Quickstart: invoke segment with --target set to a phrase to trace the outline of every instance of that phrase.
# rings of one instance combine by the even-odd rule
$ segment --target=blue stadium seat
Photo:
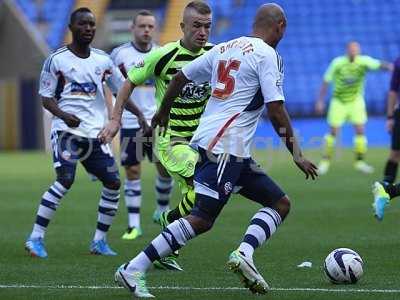
[[[63,40],[65,33],[65,29],[68,23],[68,18],[71,11],[75,2],[74,0],[45,0],[41,7],[37,6],[34,1],[30,0],[16,0],[17,8],[18,6],[28,19],[30,21],[35,25],[38,21],[47,23],[49,29],[45,38],[48,44],[51,49],[55,49],[59,47]]]
[[[381,2],[372,0],[306,0],[275,0],[285,9],[288,20],[287,34],[278,49],[285,61],[285,88],[288,108],[293,113],[312,113],[315,98],[322,80],[322,76],[329,63],[334,57],[345,53],[345,44],[351,40],[356,40],[360,42],[363,53],[387,61],[394,61],[400,54],[400,42],[398,38],[400,31],[400,23],[397,19],[400,8],[400,0],[389,0]],[[209,0],[210,5],[219,11],[214,17],[217,25],[219,18],[228,17],[231,21],[229,26],[220,34],[212,34],[211,40],[216,43],[247,34],[251,31],[252,18],[258,6],[266,1],[260,0],[245,1],[229,0]],[[390,75],[382,72],[368,74],[365,94],[368,107],[376,113],[382,113],[385,108],[385,99],[389,84]],[[234,3],[240,3],[241,7],[233,9]],[[212,32],[216,32],[215,27]]]

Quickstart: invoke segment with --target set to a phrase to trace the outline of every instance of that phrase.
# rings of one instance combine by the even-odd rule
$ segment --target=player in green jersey
[[[119,129],[123,108],[134,88],[150,78],[155,77],[156,99],[157,104],[159,108],[169,82],[176,73],[185,65],[213,47],[207,43],[211,25],[211,9],[207,4],[201,1],[192,1],[185,7],[181,24],[183,35],[182,39],[169,43],[162,47],[152,51],[139,63],[128,72],[128,76],[118,94],[111,121],[102,131],[99,136],[103,142],[108,142],[115,136]],[[194,204],[195,196],[193,185],[194,168],[199,154],[188,145],[199,123],[200,118],[210,94],[210,84],[206,82],[199,84],[190,82],[182,90],[179,98],[175,101],[169,117],[169,126],[163,135],[156,135],[156,153],[158,158],[180,187],[183,197],[178,206],[174,209],[161,215],[159,220],[164,227],[171,222],[189,214]],[[182,269],[170,256],[168,262],[161,261],[165,268]]]
[[[329,84],[333,83],[333,92],[332,99],[329,106],[327,117],[327,121],[330,127],[330,132],[325,135],[324,140],[325,140],[324,155],[318,167],[319,174],[324,174],[328,172],[330,165],[330,160],[334,151],[336,137],[339,129],[347,120],[354,125],[356,135],[353,140],[356,159],[354,166],[356,170],[366,173],[371,173],[375,170],[363,160],[367,149],[367,140],[365,134],[364,126],[367,120],[367,115],[364,98],[364,87],[365,77],[368,71],[383,70],[392,70],[392,65],[365,55],[360,55],[361,50],[360,45],[354,41],[347,44],[347,55],[336,57],[330,64],[326,72],[315,107],[318,114],[323,114],[325,107],[324,99],[327,93]]]

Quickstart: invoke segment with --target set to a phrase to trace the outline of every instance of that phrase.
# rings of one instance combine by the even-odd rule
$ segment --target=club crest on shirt
[[[97,75],[101,75],[102,73],[100,67],[96,66],[95,69],[95,74]]]
[[[140,68],[144,67],[145,63],[144,64],[144,60],[141,60],[137,62],[134,66],[134,68]]]

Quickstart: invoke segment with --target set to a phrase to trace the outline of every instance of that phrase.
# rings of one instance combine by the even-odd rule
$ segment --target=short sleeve
[[[381,65],[381,61],[373,58],[369,56],[363,56],[362,59],[363,59],[363,63],[369,71],[370,70],[376,70],[380,69]]]
[[[213,59],[216,54],[216,47],[213,48],[206,53],[202,55],[183,67],[182,71],[186,78],[198,84],[211,81],[213,66]]]
[[[394,92],[399,92],[400,90],[400,59],[396,61],[394,70],[392,74],[390,85],[390,90]]]
[[[330,64],[327,69],[324,75],[323,80],[326,82],[332,82],[334,75],[337,69],[338,63],[339,65],[339,61],[338,59],[334,59]]]
[[[282,58],[276,53],[266,55],[264,59],[258,63],[258,73],[261,90],[265,103],[276,101],[283,101],[285,100],[283,92],[283,81],[284,77],[283,68],[283,63]]]
[[[44,97],[51,98],[55,96],[55,93],[57,85],[58,78],[56,69],[54,63],[55,65],[55,63],[52,56],[51,56],[46,59],[46,60],[43,66],[40,77],[39,92],[40,95]]]
[[[140,61],[129,70],[128,74],[128,78],[133,84],[137,85],[141,85],[147,80],[154,76],[155,67],[162,56],[162,48],[159,48],[152,51],[146,55],[144,59]]]

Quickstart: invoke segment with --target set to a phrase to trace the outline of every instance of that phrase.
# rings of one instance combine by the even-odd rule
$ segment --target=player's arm
[[[268,116],[276,132],[280,137],[285,144],[287,148],[292,155],[295,163],[305,174],[307,180],[310,176],[313,180],[317,177],[317,167],[311,162],[304,158],[297,139],[294,134],[289,115],[288,114],[283,101],[270,101],[266,105],[268,112]]]
[[[163,98],[162,103],[159,109],[153,117],[150,125],[154,128],[158,126],[165,129],[167,127],[169,120],[169,115],[174,101],[179,95],[185,85],[190,81],[181,70],[171,80],[165,93]],[[164,133],[165,135],[165,130]]]
[[[78,127],[81,121],[78,117],[73,114],[68,113],[60,109],[57,102],[55,98],[57,83],[58,85],[59,74],[56,69],[55,62],[49,57],[45,62],[42,69],[40,77],[40,84],[39,93],[41,97],[43,107],[51,113],[58,118],[62,120],[66,123],[68,127]]]
[[[264,60],[255,62],[260,84],[261,90],[268,112],[269,118],[276,132],[281,138],[292,155],[295,163],[305,174],[307,180],[310,176],[314,180],[317,176],[317,168],[314,164],[303,157],[299,144],[293,132],[293,130],[289,116],[284,105],[283,82],[283,63],[280,61],[275,52],[266,53]]]
[[[397,62],[396,64],[391,78],[390,87],[387,103],[387,119],[386,126],[388,131],[391,132],[393,128],[394,122],[394,113],[395,109],[398,99],[400,87],[400,66]]]
[[[67,125],[69,127],[73,128],[78,127],[81,121],[78,117],[73,114],[68,113],[60,109],[55,99],[53,98],[44,97],[42,96],[41,98],[43,107],[55,116],[64,121]]]
[[[131,94],[135,87],[135,85],[128,79],[126,79],[117,94],[116,101],[112,113],[111,118],[107,125],[100,131],[98,137],[102,143],[109,143],[115,136],[118,132],[121,126],[122,113],[126,104],[128,101]]]
[[[368,70],[377,71],[382,70],[389,71],[393,71],[394,68],[392,63],[391,63],[384,61],[379,60],[369,56],[361,56],[361,58],[364,64]]]
[[[98,136],[101,142],[105,143],[109,143],[117,133],[120,129],[121,125],[122,114],[125,107],[128,102],[129,98],[135,87],[142,84],[154,74],[154,68],[160,57],[160,52],[156,50],[148,55],[146,57],[143,62],[137,65],[130,70],[127,77],[118,91],[115,104],[111,118],[109,122],[100,132]],[[134,107],[134,111],[139,111],[139,109]],[[118,70],[119,74],[121,72]]]
[[[141,110],[139,108],[135,103],[131,101],[127,101],[125,105],[125,109],[137,117],[139,125],[142,129],[144,136],[146,136],[150,134],[151,130],[151,128],[147,122],[147,121]]]
[[[394,68],[393,64],[385,61],[381,61],[380,68],[382,70],[389,71],[393,71],[394,69]]]
[[[318,97],[315,103],[315,110],[318,115],[322,115],[324,113],[325,107],[325,99],[328,91],[329,85],[332,80],[337,67],[337,60],[333,60],[326,71],[324,75],[323,81],[319,91]]]

